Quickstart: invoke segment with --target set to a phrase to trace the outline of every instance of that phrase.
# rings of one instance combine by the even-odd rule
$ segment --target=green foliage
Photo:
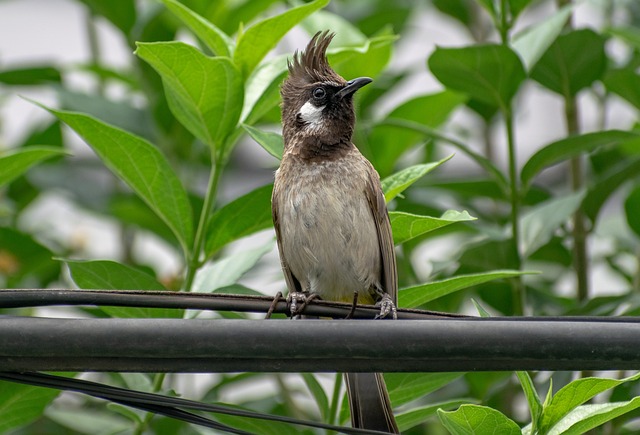
[[[369,75],[375,82],[357,94],[355,142],[380,173],[398,254],[399,306],[459,312],[474,303],[480,313],[555,315],[637,314],[640,310],[638,245],[640,241],[640,135],[637,123],[640,106],[640,20],[633,2],[615,2],[599,11],[608,27],[572,28],[575,5],[560,7],[550,0],[432,0],[429,13],[451,17],[463,43],[428,46],[412,42],[414,65],[390,65],[395,50],[414,34],[405,30],[423,10],[416,2],[372,0],[368,3],[321,0],[291,3],[278,0],[160,0],[156,2],[77,0],[86,9],[92,60],[86,65],[55,64],[42,61],[0,69],[1,96],[44,90],[57,96],[57,104],[42,107],[56,118],[41,125],[29,119],[26,135],[0,154],[0,286],[13,288],[75,286],[83,289],[174,290],[262,295],[275,278],[274,241],[257,232],[271,229],[271,178],[285,147],[279,131],[279,87],[287,73],[287,59],[317,31],[329,29],[337,33],[328,53],[330,62],[346,79]],[[385,377],[400,428],[408,433],[499,434],[579,434],[608,423],[612,433],[630,433],[623,425],[638,415],[638,375],[622,379],[582,378],[555,374],[544,401],[539,393],[545,380],[536,373],[517,372],[515,376],[485,373],[386,373]],[[4,383],[0,388],[0,431],[16,433],[194,433],[199,430],[166,418],[154,418],[125,407],[84,401],[52,403],[56,391]],[[278,377],[277,394],[237,399],[237,407],[336,423],[349,420],[341,381],[328,390],[326,380],[305,372],[299,388]],[[70,235],[59,233],[61,215],[32,218],[37,204],[49,200],[105,221],[117,230],[107,236],[121,251],[106,258],[78,227]],[[546,144],[524,129],[528,114],[556,109],[533,105],[532,91],[560,96],[567,130]],[[271,380],[271,375],[245,373],[213,377],[202,398],[210,402],[227,401],[226,392]],[[103,61],[95,22],[103,22],[134,52],[126,66],[112,66]],[[78,315],[122,318],[198,316],[183,310],[101,307],[77,310]],[[584,300],[566,294],[566,283],[581,273],[621,287],[607,297],[590,288]],[[112,375],[112,383],[148,391],[179,389],[183,383],[140,375]],[[299,428],[227,416],[219,421],[252,433],[299,433]],[[153,248],[142,253],[141,241],[151,239],[169,253],[175,271],[164,270]],[[512,404],[518,378],[531,417],[517,420]],[[412,90],[416,72],[433,76],[441,88],[427,93]],[[62,134],[61,123],[69,127],[98,157],[78,151],[72,134]],[[83,75],[96,85],[92,92],[74,85],[74,75]],[[632,121],[612,116],[610,100],[631,114]],[[586,265],[576,266],[579,238],[585,238]],[[520,162],[520,140],[525,137],[536,147]],[[243,313],[216,313],[222,317],[247,318]],[[246,286],[247,276],[260,283],[255,290]],[[526,19],[529,27],[513,35]],[[603,115],[594,123],[592,112]]]
[[[428,63],[430,70],[440,82],[448,88],[462,92],[486,104],[502,108],[506,108],[526,77],[521,60],[511,49],[503,45],[492,45],[488,44],[461,48],[438,48],[430,57]]]
[[[213,148],[221,146],[236,124],[240,115],[243,97],[242,82],[239,71],[229,58],[221,57],[208,57],[192,46],[179,42],[138,43],[136,54],[151,65],[162,77],[169,106],[176,118],[195,136]],[[218,122],[210,122],[213,118]]]
[[[25,149],[16,151],[0,157],[0,186],[7,184],[24,173],[31,167],[46,159],[56,156],[63,155],[64,151],[58,148],[48,147],[30,147]]]
[[[0,430],[6,432],[10,430],[24,425],[36,419],[41,416],[45,408],[59,393],[55,390],[17,384],[8,383],[3,385],[0,391]]]
[[[455,411],[448,411],[439,410],[438,415],[443,424],[451,434],[458,435],[476,435],[486,433],[498,433],[508,435],[520,435],[521,431],[518,425],[502,413],[494,409],[485,406],[473,405],[462,405]]]

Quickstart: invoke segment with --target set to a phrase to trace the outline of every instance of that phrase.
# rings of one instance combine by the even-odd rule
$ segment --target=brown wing
[[[272,217],[277,239],[277,243],[281,265],[289,292],[301,292],[301,286],[299,281],[292,274],[286,261],[282,248],[280,225],[278,217],[278,196],[280,193],[279,184],[276,179],[272,195]]]
[[[371,164],[369,163],[368,185],[366,190],[367,198],[373,214],[377,232],[382,264],[382,273],[381,282],[384,287],[384,290],[392,299],[397,306],[398,291],[396,259],[392,234],[390,222],[384,196],[381,188],[379,176]]]

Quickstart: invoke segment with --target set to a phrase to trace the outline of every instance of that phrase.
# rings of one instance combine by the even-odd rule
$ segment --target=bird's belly
[[[333,182],[326,182],[317,179],[313,182],[304,182],[304,176],[299,182],[288,186],[279,208],[282,250],[291,271],[301,284],[303,289],[320,295],[323,299],[350,301],[355,290],[362,294],[361,303],[370,298],[369,289],[380,286],[380,255],[377,232],[370,207],[364,192],[364,185],[359,179],[347,176],[343,176]]]

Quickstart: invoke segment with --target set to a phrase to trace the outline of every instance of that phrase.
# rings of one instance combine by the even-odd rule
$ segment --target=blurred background
[[[284,76],[284,58],[303,48],[315,31],[329,28],[337,32],[329,59],[348,80],[357,74],[372,76],[375,82],[358,93],[356,143],[385,180],[403,169],[453,157],[427,173],[388,205],[392,211],[444,218],[448,210],[466,211],[477,220],[458,218],[461,222],[412,237],[397,248],[400,287],[419,290],[423,284],[500,270],[537,271],[542,273],[482,283],[417,304],[421,308],[477,314],[473,299],[494,315],[640,315],[640,169],[637,122],[640,105],[640,4],[635,0],[510,0],[510,16],[502,22],[497,2],[489,0],[335,0],[288,31],[259,65],[275,66],[263,85],[257,72],[247,80],[265,92],[260,114],[243,121],[263,132],[280,133],[277,87]],[[148,288],[274,294],[285,289],[270,222],[268,195],[258,194],[254,207],[242,202],[256,227],[202,252],[205,259],[189,281],[189,263],[173,231],[101,160],[80,136],[30,100],[52,107],[84,113],[146,139],[161,151],[184,186],[196,221],[207,196],[212,151],[175,115],[158,72],[134,53],[136,41],[183,41],[210,55],[212,51],[160,2],[149,0],[0,0],[0,158],[41,144],[66,150],[68,155],[52,157],[0,185],[0,288],[132,288],[126,284],[88,279],[90,273],[108,275],[133,270],[144,275]],[[192,397],[231,402],[256,409],[308,418],[320,418],[308,393],[309,377],[249,375],[171,376],[164,390],[188,391]],[[213,208],[217,213],[271,182],[279,161],[239,125],[233,134]],[[421,404],[464,399],[504,409],[520,423],[528,420],[524,399],[516,394],[511,373],[448,375],[410,396]],[[490,44],[507,46],[521,57],[522,81],[506,74],[502,57],[495,63],[497,83],[517,82],[504,107],[485,100],[457,83],[473,82],[463,70],[456,76],[452,56],[439,65],[436,56],[453,55],[447,48],[474,49]],[[271,0],[184,0],[185,4],[235,39],[238,29],[306,3]],[[70,407],[86,403],[63,395],[64,406],[50,407],[40,433],[94,433],[92,423],[76,419]],[[105,434],[131,427],[123,410],[115,417],[93,405],[88,413],[102,422]],[[18,310],[18,314],[116,316],[122,312],[97,309]],[[146,375],[111,375],[112,382],[158,391]],[[178,433],[178,426],[161,419],[152,426],[137,424],[138,432]],[[446,433],[433,419],[408,433]],[[555,389],[571,381],[575,373],[554,374]],[[316,377],[327,393],[334,387],[334,375]],[[555,73],[568,80],[571,89],[558,89],[552,81]],[[405,378],[389,376],[388,386],[400,385]],[[548,383],[551,373],[539,373],[536,383]],[[616,398],[632,397],[637,393],[630,387]],[[513,241],[513,221],[517,221],[521,234]],[[513,170],[517,195],[509,194]],[[522,172],[540,162],[527,180]],[[35,433],[29,425],[17,433]],[[626,423],[613,425],[623,433]],[[179,426],[183,434],[196,430]],[[188,317],[204,316],[190,311]]]
[[[49,68],[36,77],[5,81],[0,100],[0,148],[6,151],[20,146],[35,132],[46,128],[53,120],[46,112],[25,99],[30,98],[48,105],[92,113],[101,119],[137,133],[160,127],[149,125],[158,121],[146,118],[149,107],[143,92],[132,87],[138,61],[133,54],[132,37],[124,34],[123,30],[100,14],[99,2],[56,0],[5,0],[0,3],[0,66],[3,70]],[[45,187],[20,215],[20,227],[39,238],[69,250],[77,258],[120,258],[133,254],[137,263],[151,265],[162,280],[171,280],[181,273],[181,261],[172,248],[148,232],[136,231],[132,238],[120,234],[118,222],[95,209],[105,206],[113,187],[106,169],[96,161],[92,151],[72,131],[63,127],[61,133],[65,145],[73,154],[68,163],[45,166],[28,176],[39,187]],[[486,11],[471,2],[457,1],[452,3],[468,4],[473,15],[464,23],[448,14],[443,2],[398,2],[392,7],[380,2],[335,1],[327,9],[359,25],[364,34],[372,34],[388,24],[398,36],[390,59],[375,84],[385,93],[366,110],[367,122],[383,117],[400,104],[417,95],[433,93],[443,88],[426,67],[426,60],[437,46],[462,46],[478,41],[498,41]],[[565,135],[561,97],[546,90],[534,82],[527,82],[519,93],[516,134],[519,166],[539,148]],[[270,181],[277,162],[246,135],[232,156],[232,169],[225,172],[220,196],[225,202]],[[503,126],[495,125],[486,133],[481,119],[468,108],[455,111],[442,128],[481,153],[488,134],[495,147],[494,159],[499,166],[506,169],[507,157]],[[608,99],[605,114],[595,93],[583,92],[579,97],[581,127],[585,132],[599,129],[604,116],[608,128],[627,128],[636,121],[636,109],[615,95]],[[613,20],[618,24],[632,24],[636,5],[633,1],[579,1],[573,11],[574,27],[601,28]],[[173,37],[193,43],[195,39],[167,16],[148,18],[158,13],[159,5],[150,1],[139,1],[138,20],[155,19],[167,40]],[[249,283],[270,293],[283,288],[276,256],[273,250],[266,258],[264,267],[248,273]],[[430,262],[442,262],[459,243],[448,241],[433,243],[420,252],[414,264],[421,278],[427,279],[431,271]],[[551,15],[556,7],[554,1],[535,1],[515,22],[513,34]],[[474,178],[482,170],[459,151],[443,170],[451,178]],[[310,35],[297,27],[287,35],[270,56],[292,52],[305,46]],[[625,289],[614,274],[592,274],[596,291],[613,292]],[[540,182],[562,189],[566,171],[560,166],[546,172]],[[609,41],[608,52],[614,61],[623,62],[630,54],[628,48],[617,41]],[[194,188],[206,188],[206,177],[195,173]],[[140,22],[130,23],[132,36],[140,31]],[[272,0],[270,7],[272,11],[282,10],[283,4]],[[445,147],[437,152],[441,156],[454,151]],[[619,204],[608,208],[613,213],[620,213]],[[571,288],[569,282],[560,287]]]

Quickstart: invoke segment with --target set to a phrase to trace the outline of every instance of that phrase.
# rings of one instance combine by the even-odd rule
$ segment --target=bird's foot
[[[291,318],[300,318],[302,314],[308,303],[309,303],[315,299],[319,298],[319,295],[315,293],[299,292],[290,292],[287,298],[287,302],[289,306],[289,310]]]
[[[392,319],[397,320],[397,314],[396,307],[393,301],[388,293],[384,293],[380,301],[375,305],[380,307],[380,314],[376,315],[375,319],[382,319],[387,318],[391,314]]]
[[[282,292],[278,291],[274,297],[274,298],[266,314],[265,319],[270,319],[278,303],[282,297],[283,296]]]

